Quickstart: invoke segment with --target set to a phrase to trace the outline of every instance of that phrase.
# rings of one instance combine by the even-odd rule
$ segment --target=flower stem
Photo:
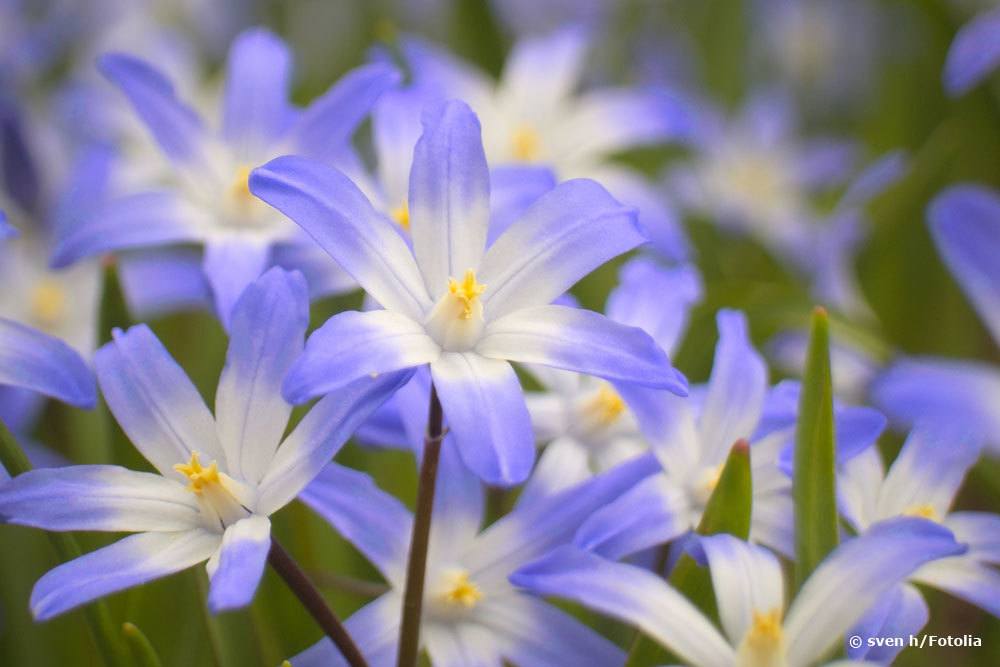
[[[403,604],[397,667],[416,667],[419,652],[419,640],[427,556],[439,458],[443,435],[443,410],[435,388],[432,383],[429,409],[428,424],[420,470],[415,514],[411,539]]]
[[[361,652],[343,625],[335,615],[312,582],[287,551],[273,537],[267,561],[281,577],[320,626],[352,667],[369,667]]]

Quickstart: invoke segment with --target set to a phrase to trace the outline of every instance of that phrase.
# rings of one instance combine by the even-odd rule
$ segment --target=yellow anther
[[[405,230],[410,230],[410,217],[408,205],[405,202],[391,211],[391,216],[399,226]]]
[[[476,279],[475,272],[468,268],[461,283],[457,281],[453,278],[449,278],[449,293],[462,302],[463,310],[460,315],[461,319],[467,320],[472,318],[473,314],[473,307],[479,297],[486,290],[486,285],[478,283]]]
[[[903,511],[902,515],[928,519],[934,521],[939,521],[939,515],[933,506],[925,503],[912,506]]]
[[[739,648],[739,664],[748,667],[775,667],[786,664],[786,649],[782,624],[782,613],[780,609],[774,609],[765,613],[753,611],[752,624]]]
[[[516,160],[527,162],[534,161],[539,157],[540,149],[540,138],[537,132],[529,125],[523,124],[515,129],[511,136],[511,147],[513,155]]]
[[[483,595],[479,588],[470,580],[467,572],[456,572],[451,577],[451,587],[442,595],[442,599],[446,602],[451,604],[458,605],[467,609],[473,608],[483,597]]]
[[[718,485],[724,465],[720,463],[720,465],[708,471],[705,475],[703,485],[708,494],[712,493]]]
[[[622,415],[626,408],[626,404],[616,391],[610,385],[602,384],[597,393],[587,404],[586,409],[593,422],[602,426],[607,426],[613,423]]]
[[[254,200],[254,196],[251,192],[249,186],[249,179],[252,168],[247,165],[240,165],[237,169],[230,187],[230,191],[234,199],[242,203],[252,203]]]
[[[187,464],[176,464],[173,468],[188,478],[189,482],[188,488],[193,492],[200,495],[207,486],[220,483],[219,473],[217,463],[213,461],[207,468],[202,466],[197,452],[192,452],[190,460]]]
[[[57,325],[62,319],[65,313],[66,305],[66,292],[57,281],[50,279],[44,279],[34,286],[31,296],[31,311],[35,320],[44,327],[52,327]]]

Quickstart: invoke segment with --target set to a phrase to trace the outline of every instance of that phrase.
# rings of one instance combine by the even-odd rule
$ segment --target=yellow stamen
[[[461,301],[463,306],[463,311],[459,317],[466,320],[473,318],[473,305],[486,289],[486,285],[478,283],[476,279],[475,273],[472,269],[468,269],[465,274],[461,284],[453,278],[449,278],[449,293]]]
[[[928,519],[934,521],[938,521],[939,517],[937,512],[933,506],[929,504],[918,504],[907,509],[902,513],[903,515]]]
[[[43,279],[34,288],[31,295],[31,311],[36,321],[46,327],[56,326],[63,318],[66,307],[66,293],[59,283],[51,279]]]
[[[588,413],[598,425],[607,426],[615,422],[626,409],[626,404],[616,391],[610,385],[602,384],[596,395],[588,403],[586,407]]]
[[[515,129],[511,136],[511,146],[512,152],[516,160],[527,162],[534,161],[539,157],[540,149],[540,138],[537,132],[531,127],[523,123]]]
[[[185,464],[176,464],[173,468],[188,478],[189,482],[188,488],[193,492],[200,495],[207,485],[220,483],[219,473],[217,463],[213,461],[207,468],[202,466],[197,452],[192,452],[189,463]]]
[[[452,575],[451,582],[451,588],[443,594],[442,599],[446,602],[461,606],[467,609],[473,608],[483,597],[481,590],[470,580],[467,572],[458,572]]]
[[[774,609],[765,613],[753,611],[752,623],[739,648],[739,664],[749,667],[775,667],[786,664],[786,650],[782,624],[782,613],[780,609]]]
[[[230,187],[230,191],[234,199],[243,204],[253,203],[255,197],[251,192],[249,186],[249,179],[252,168],[247,165],[240,165],[237,169]]]
[[[721,464],[707,472],[704,478],[703,486],[708,495],[712,494],[719,483],[724,465]]]
[[[402,229],[409,230],[410,228],[410,218],[408,204],[404,202],[404,203],[397,207],[391,211],[391,216]]]

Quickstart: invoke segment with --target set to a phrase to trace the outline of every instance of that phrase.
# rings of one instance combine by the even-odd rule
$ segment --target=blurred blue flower
[[[214,418],[195,387],[145,324],[115,333],[113,341],[97,351],[97,375],[107,404],[127,435],[160,474],[131,471],[117,466],[95,465],[33,470],[0,487],[0,514],[7,522],[56,530],[91,530],[139,533],[53,569],[38,581],[30,605],[35,618],[46,619],[100,597],[178,571],[207,560],[211,584],[208,602],[213,611],[245,606],[255,594],[270,546],[270,515],[289,502],[311,481],[369,413],[396,389],[401,378],[397,373],[354,381],[318,403],[286,438],[284,434],[292,408],[281,398],[280,385],[290,364],[301,351],[308,322],[308,294],[303,276],[274,268],[248,287],[233,309],[231,342],[217,392]]]
[[[675,214],[663,194],[636,171],[610,159],[614,154],[633,148],[684,140],[690,135],[693,122],[687,102],[678,95],[663,88],[610,87],[579,91],[590,38],[586,30],[570,26],[543,36],[520,40],[511,51],[499,82],[435,46],[413,38],[402,40],[401,50],[412,70],[415,83],[444,97],[464,99],[482,119],[484,147],[491,165],[532,164],[553,168],[559,180],[580,177],[593,178],[607,187],[620,201],[639,208],[639,220],[655,249],[669,259],[683,259],[688,253],[688,246]]]
[[[625,658],[622,650],[573,617],[507,583],[509,575],[523,565],[568,542],[579,523],[602,504],[609,502],[656,468],[649,456],[637,459],[537,503],[519,507],[484,529],[484,496],[480,481],[466,470],[450,440],[442,450],[428,556],[421,642],[435,665],[461,666],[511,664],[546,666],[573,664],[620,666]],[[379,489],[367,475],[332,463],[299,497],[326,519],[379,570],[391,589],[355,613],[345,624],[372,667],[395,665],[412,520],[412,515],[400,501]],[[345,664],[331,642],[325,639],[291,660],[296,667],[322,667]]]
[[[959,30],[950,48],[945,66],[943,77],[945,90],[951,95],[955,96],[965,93],[980,83],[1000,65],[1000,40],[997,36],[1000,32],[1000,8],[983,12]]]
[[[983,362],[924,357],[915,357],[898,360],[872,386],[872,399],[896,423],[909,427],[921,421],[958,422],[968,426],[996,455],[1000,449],[1000,369],[996,365]],[[928,219],[933,236],[943,260],[967,295],[996,342],[1000,344],[1000,253],[1000,193],[984,186],[964,184],[950,187],[935,198],[928,209]]]
[[[62,237],[53,262],[61,267],[85,256],[116,250],[197,242],[205,247],[203,269],[212,288],[217,314],[227,325],[232,306],[246,285],[276,262],[281,246],[300,244],[313,247],[289,221],[254,199],[247,182],[251,168],[279,154],[293,152],[329,161],[349,152],[350,138],[380,94],[398,83],[399,75],[392,67],[376,63],[353,70],[303,112],[293,108],[287,100],[291,74],[291,53],[282,41],[263,29],[245,31],[232,45],[228,66],[220,133],[211,132],[191,108],[181,103],[169,81],[152,66],[127,54],[108,54],[100,60],[101,71],[123,91],[173,167],[174,178],[165,187],[115,199]]]
[[[510,582],[541,594],[566,598],[630,623],[678,656],[683,663],[697,667],[715,667],[723,665],[782,665],[796,667],[819,664],[843,635],[879,598],[928,561],[964,552],[947,529],[925,519],[905,518],[882,523],[862,536],[843,543],[826,557],[787,604],[782,566],[771,552],[726,534],[698,538],[694,551],[709,566],[722,632],[686,598],[656,574],[632,565],[615,563],[572,547],[563,547],[514,573]]]
[[[533,435],[519,380],[509,362],[542,364],[683,393],[687,385],[652,339],[641,330],[621,325],[589,311],[550,304],[583,276],[610,259],[644,242],[632,209],[620,205],[597,183],[583,179],[565,182],[541,197],[487,249],[491,183],[477,119],[466,104],[454,101],[425,113],[424,132],[414,151],[408,206],[412,248],[398,232],[398,225],[376,210],[354,183],[340,171],[297,156],[279,158],[256,170],[249,181],[252,192],[299,223],[385,310],[341,312],[312,334],[305,352],[285,380],[285,396],[298,404],[358,378],[429,364],[449,427],[467,465],[489,483],[508,486],[526,480],[534,461]]]
[[[871,449],[843,464],[838,482],[841,510],[857,534],[876,529],[880,522],[903,516],[917,516],[934,520],[953,532],[956,540],[968,546],[968,552],[929,562],[914,572],[908,580],[945,591],[1000,616],[1000,557],[1000,515],[981,512],[951,511],[951,506],[966,475],[979,458],[980,448],[957,428],[930,427],[923,425],[913,430],[887,473],[877,450]],[[926,602],[912,584],[906,584],[889,594],[864,617],[850,634],[863,637],[916,635],[928,621],[929,613]],[[891,662],[902,647],[882,646],[870,650],[866,640],[860,648],[846,647],[850,658]]]

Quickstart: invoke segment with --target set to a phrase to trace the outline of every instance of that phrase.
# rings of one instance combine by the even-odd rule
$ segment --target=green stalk
[[[161,667],[162,663],[154,648],[147,638],[137,626],[129,622],[125,622],[122,627],[122,633],[126,640],[133,656],[136,667]]]
[[[99,600],[87,605],[83,610],[91,635],[104,663],[110,667],[123,667],[129,664],[110,612],[105,602]],[[0,420],[0,462],[13,477],[31,471],[32,466],[21,448],[3,420]],[[77,542],[71,533],[47,532],[48,537],[60,561],[66,562],[82,556],[82,552]]]
[[[829,348],[829,324],[826,311],[818,306],[813,312],[811,333],[800,399],[795,446],[793,484],[796,553],[795,584],[797,590],[839,541],[835,483],[835,444],[832,385]]]

